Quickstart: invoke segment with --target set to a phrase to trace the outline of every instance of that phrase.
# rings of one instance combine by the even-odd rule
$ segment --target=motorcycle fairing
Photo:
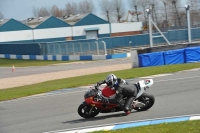
[[[153,80],[151,79],[145,79],[147,80],[142,80],[138,82],[139,86],[139,92],[137,94],[136,99],[139,97],[148,89],[153,85]]]
[[[107,86],[103,89],[102,90],[102,95],[106,97],[111,98],[112,97],[113,98],[116,94],[116,90],[113,90]]]
[[[101,110],[110,110],[118,106],[117,104],[105,103],[104,103],[100,101],[94,101],[94,96],[92,97],[85,98],[85,102],[88,104],[92,106],[94,106]]]

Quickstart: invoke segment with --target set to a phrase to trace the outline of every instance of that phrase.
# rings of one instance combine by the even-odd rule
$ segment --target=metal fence
[[[106,55],[107,53],[106,49],[106,45],[105,42],[92,40],[87,40],[89,41],[77,41],[61,42],[43,43],[39,43],[41,48],[41,54],[46,55]]]

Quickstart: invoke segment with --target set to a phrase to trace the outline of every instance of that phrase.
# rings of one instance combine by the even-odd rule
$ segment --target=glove
[[[101,91],[98,91],[97,95],[100,101],[102,101],[104,103],[109,103],[109,102],[107,98],[103,96]]]
[[[104,80],[97,82],[98,87],[99,86],[107,82]]]
[[[97,90],[99,90],[99,86],[97,85],[98,84],[94,85],[94,88]]]

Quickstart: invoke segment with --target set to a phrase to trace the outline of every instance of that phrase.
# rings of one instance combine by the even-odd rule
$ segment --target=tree
[[[94,5],[92,1],[93,0],[84,0],[80,2],[79,3],[79,7],[78,5],[79,9],[79,13],[81,14],[86,13],[92,13],[94,10]]]
[[[108,19],[106,20],[110,22],[111,20],[110,21],[111,16],[112,8],[109,7],[112,7],[112,4],[110,0],[99,0],[99,2],[98,0],[99,4],[102,14]]]
[[[185,13],[184,9],[181,4],[181,0],[162,0],[163,10],[162,14],[163,14],[161,18],[165,18],[165,22],[164,23],[165,27],[167,27],[170,25],[176,26],[175,27],[184,25],[185,21],[186,21],[185,19],[185,15],[184,11]]]
[[[0,12],[0,20],[4,18],[3,14]]]
[[[147,19],[146,8],[149,8],[149,5],[151,0],[139,0],[138,5],[142,10],[144,19],[145,19],[145,22],[147,22]]]
[[[52,7],[50,12],[52,13],[50,14],[56,17],[62,17],[64,13],[64,10],[60,9],[55,5],[53,6]]]
[[[139,1],[141,0],[129,0],[129,5],[131,9],[135,10],[136,15],[137,17],[137,21],[139,21],[139,15],[138,8],[141,8],[137,5],[139,5]]]
[[[159,10],[160,6],[160,2],[159,4],[160,1],[156,0],[151,0],[150,3],[150,5],[152,10],[151,14],[152,16],[152,20],[156,22],[159,27],[158,14],[157,12],[160,12],[160,8]]]
[[[78,12],[78,6],[76,2],[73,2],[72,5],[72,14],[78,14],[79,10]]]
[[[121,18],[123,17],[125,13],[124,4],[122,1],[123,0],[112,0],[112,6],[113,4],[112,9],[113,9],[113,13],[117,18],[117,22],[121,22]]]
[[[33,13],[35,17],[41,17],[50,16],[51,13],[50,12],[47,8],[43,7],[41,8],[33,8]]]
[[[70,3],[68,2],[66,5],[65,11],[65,15],[68,16],[71,14],[73,14],[73,9]]]
[[[71,3],[67,3],[65,7],[65,11],[64,15],[67,16],[78,14],[78,8],[77,3],[73,2],[71,5]]]
[[[199,2],[198,0],[187,0],[187,4],[190,5],[190,13],[191,25],[194,25],[199,24],[200,20],[199,17],[200,19],[199,10],[199,6],[197,6]]]

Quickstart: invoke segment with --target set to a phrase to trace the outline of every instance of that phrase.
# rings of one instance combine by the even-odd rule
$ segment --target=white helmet
[[[105,80],[108,87],[112,88],[116,83],[117,85],[117,77],[113,74],[109,74],[106,78],[106,80]]]

